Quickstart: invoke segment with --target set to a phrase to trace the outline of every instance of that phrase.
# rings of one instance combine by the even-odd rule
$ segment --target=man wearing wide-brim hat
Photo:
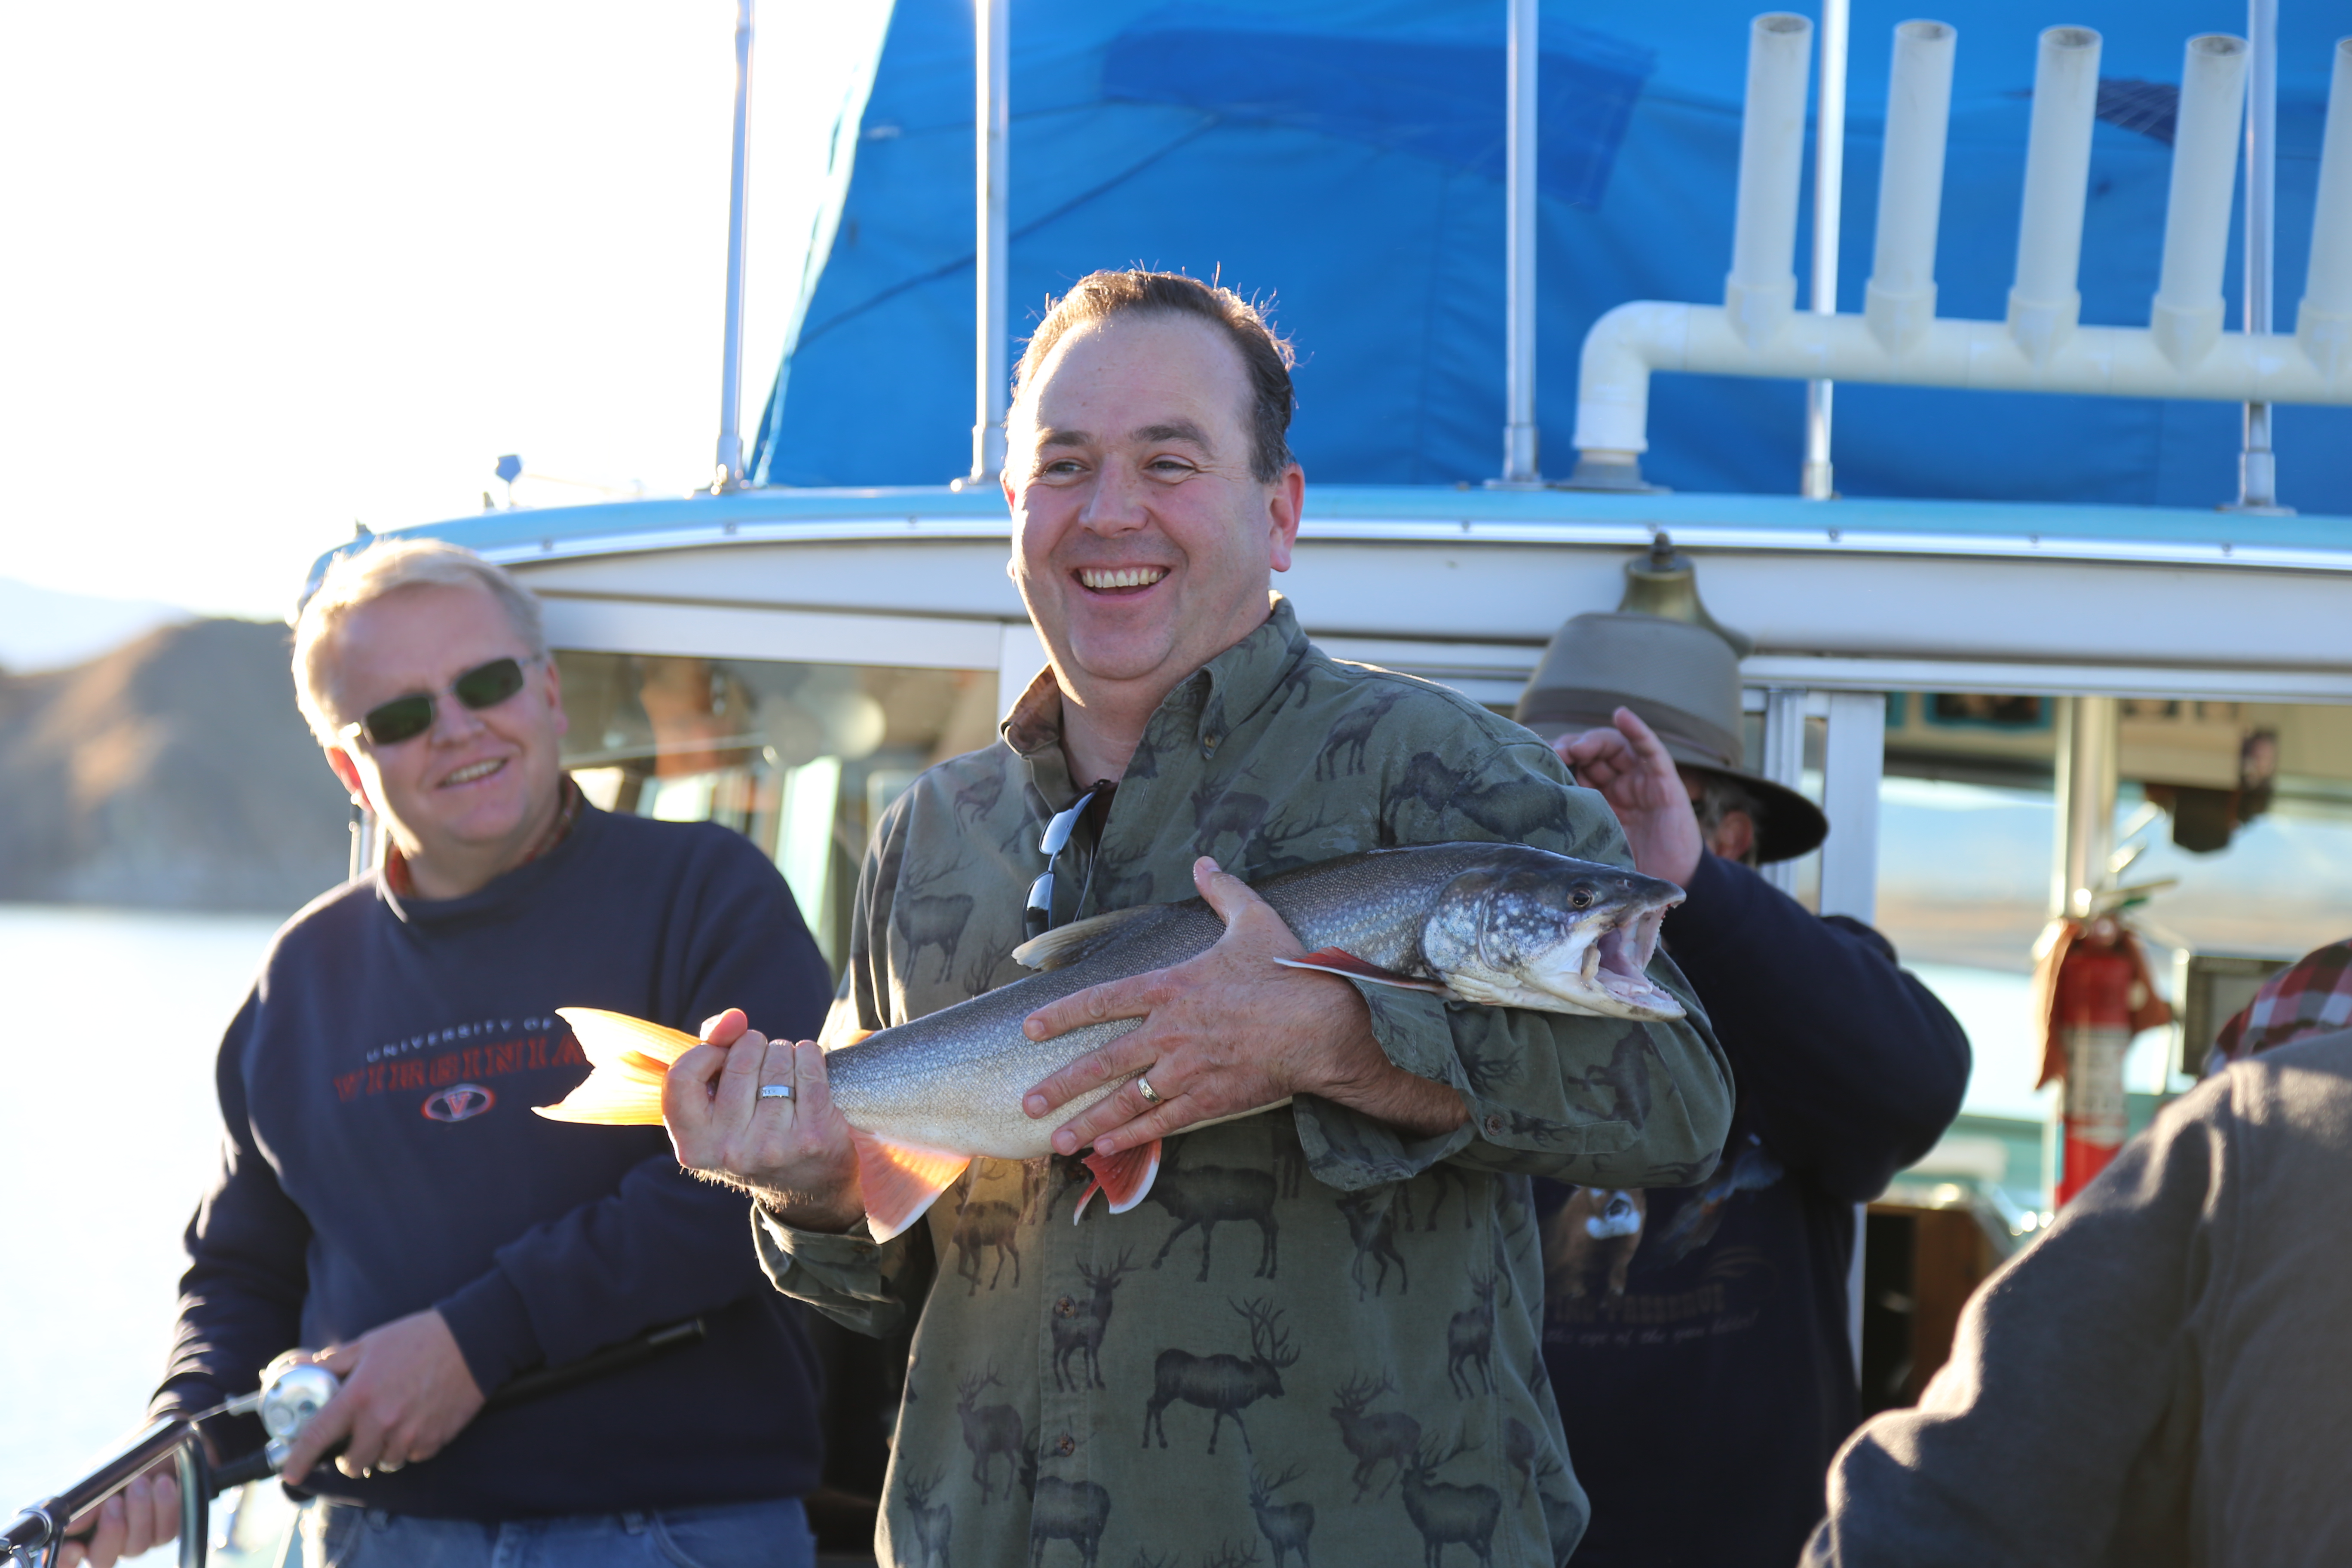
[[[1720,1168],[1703,1186],[1639,1193],[1552,1190],[1544,1200],[1549,1299],[1543,1347],[1578,1472],[1592,1500],[1591,1526],[1577,1552],[1578,1568],[1675,1563],[1788,1568],[1822,1512],[1825,1469],[1860,1415],[1845,1296],[1857,1205],[1933,1145],[1960,1107],[1970,1059],[1959,1025],[1869,926],[1842,916],[1816,917],[1751,868],[1816,848],[1832,827],[1811,800],[1744,769],[1738,663],[1729,644],[1706,627],[1640,613],[1579,615],[1554,639],[1518,707],[1519,721],[1551,742],[1580,783],[1601,793],[1622,822],[1639,870],[1680,883],[1689,897],[1666,921],[1663,939],[1712,1017],[1735,1071],[1738,1105]]]

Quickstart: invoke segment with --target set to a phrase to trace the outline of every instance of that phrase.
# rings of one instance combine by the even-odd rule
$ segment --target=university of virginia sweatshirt
[[[656,1327],[700,1317],[709,1337],[617,1372],[482,1413],[436,1457],[391,1474],[354,1481],[322,1464],[307,1489],[398,1513],[484,1520],[640,1510],[803,1494],[820,1473],[815,1364],[788,1308],[759,1271],[740,1196],[682,1173],[661,1129],[570,1125],[535,1116],[588,1074],[558,1006],[610,1008],[689,1030],[729,1005],[773,1037],[813,1037],[831,998],[827,971],[780,875],[748,840],[719,826],[659,823],[585,809],[559,846],[467,897],[433,902],[396,896],[375,878],[326,894],[281,930],[220,1051],[216,1076],[225,1131],[222,1170],[189,1226],[178,1326],[158,1407],[194,1411],[255,1386],[259,1369],[284,1349],[329,1346],[428,1307],[440,1310],[486,1394],[528,1369],[572,1362]],[[229,1446],[257,1446],[258,1426],[243,1422]]]

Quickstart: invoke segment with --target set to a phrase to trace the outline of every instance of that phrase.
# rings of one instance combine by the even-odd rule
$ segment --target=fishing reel
[[[0,1536],[0,1564],[19,1563],[30,1568],[49,1568],[57,1560],[71,1523],[168,1457],[175,1460],[180,1497],[179,1561],[183,1568],[203,1568],[207,1554],[211,1500],[215,1495],[278,1472],[306,1424],[340,1391],[341,1382],[331,1372],[289,1352],[270,1363],[256,1391],[194,1415],[171,1416],[156,1422],[90,1472],[58,1494],[26,1509]],[[262,1449],[217,1468],[210,1464],[197,1426],[215,1416],[257,1415],[269,1438]]]

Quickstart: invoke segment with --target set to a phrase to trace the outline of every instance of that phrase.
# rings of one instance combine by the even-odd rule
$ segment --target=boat
[[[2268,968],[2335,937],[2352,887],[2352,645],[2337,630],[2352,572],[2352,50],[2296,7],[2231,47],[2189,40],[2186,6],[2140,7],[2108,38],[2001,3],[1958,16],[1959,75],[1950,36],[1849,40],[1843,0],[1812,20],[1707,5],[1538,20],[1532,0],[1383,10],[1324,0],[1244,16],[1206,7],[899,0],[794,346],[748,429],[731,353],[712,489],[688,497],[485,511],[396,531],[464,544],[509,567],[541,598],[571,718],[567,763],[606,809],[728,823],[773,855],[830,961],[840,963],[858,864],[875,821],[923,767],[984,743],[1044,655],[1004,570],[1010,523],[995,484],[1016,299],[1136,257],[1268,293],[1304,349],[1297,444],[1310,478],[1296,565],[1280,585],[1326,650],[1438,681],[1507,713],[1561,622],[1676,584],[1740,635],[1750,762],[1822,803],[1833,829],[1821,851],[1778,872],[1809,906],[1881,923],[1971,1024],[1990,1090],[1871,1215],[1852,1293],[1868,1405],[1903,1402],[1942,1358],[1966,1291],[2049,1217],[2046,1113],[2031,1085],[2025,970],[2044,921],[2115,898],[2132,857],[2180,878],[2137,911],[2184,1019],[2135,1058],[2134,1118],[2193,1080],[2214,1027]],[[2295,330],[2273,331],[2268,213],[2310,259]],[[882,1452],[851,1412],[833,1485],[877,1496]],[[1849,173],[1815,181],[1809,308],[1796,279],[1811,75],[1812,167]],[[729,342],[740,342],[744,176],[739,133]],[[877,1351],[828,1335],[825,1353],[878,1381]],[[2228,243],[2239,184],[2257,194],[2243,258]],[[2257,280],[2233,330],[2221,318],[2230,268]],[[1867,183],[1880,186],[1873,235],[1838,211]],[[2252,182],[2236,177],[2240,104],[2252,98]],[[1542,437],[1577,456],[1545,478]]]

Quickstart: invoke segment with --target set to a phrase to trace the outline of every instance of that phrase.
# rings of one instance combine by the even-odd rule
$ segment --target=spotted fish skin
[[[836,1049],[826,1063],[835,1103],[852,1126],[896,1143],[1017,1161],[1050,1154],[1052,1131],[1118,1086],[1091,1090],[1048,1118],[1030,1118],[1020,1106],[1024,1092],[1068,1064],[1141,1025],[1132,1017],[1086,1026],[1049,1040],[1034,1042],[1022,1032],[1024,1019],[1049,1003],[1095,985],[1180,963],[1206,952],[1223,933],[1223,921],[1202,900],[1196,899],[1108,918],[1100,933],[1064,964]],[[1367,851],[1285,872],[1255,887],[1309,953],[1333,949],[1399,978],[1455,986],[1462,974],[1429,952],[1483,947],[1492,954],[1514,941],[1581,952],[1622,931],[1643,933],[1639,959],[1646,966],[1658,920],[1682,897],[1679,888],[1631,871],[1524,847],[1463,843]],[[1603,1012],[1532,988],[1514,1004],[1576,1013]],[[1682,1009],[1661,991],[1661,1016],[1679,1016]]]

